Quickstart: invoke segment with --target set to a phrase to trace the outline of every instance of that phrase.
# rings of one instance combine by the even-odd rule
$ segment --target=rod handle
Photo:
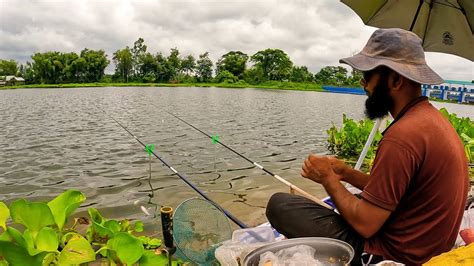
[[[172,218],[173,211],[172,207],[164,206],[160,208],[160,212],[162,227],[163,236],[165,245],[168,248],[172,248],[174,247],[172,231],[173,227]]]

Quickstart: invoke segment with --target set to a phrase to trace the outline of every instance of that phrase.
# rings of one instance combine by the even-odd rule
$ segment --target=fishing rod
[[[182,175],[163,159],[159,156],[153,151],[149,151],[159,160],[174,173],[202,197],[211,203],[215,206],[222,210],[225,215],[241,228],[248,228],[248,226],[239,220],[230,213],[215,202],[206,195],[198,188],[191,182],[189,180],[186,176]],[[148,146],[144,143],[136,136],[126,127],[109,114],[102,109],[96,105],[96,107],[113,120],[129,134],[140,144],[145,148]]]
[[[296,191],[303,195],[309,199],[329,209],[333,209],[332,207],[323,201],[289,182],[281,177],[275,174],[268,170],[258,163],[253,161],[248,158],[225,144],[214,138],[210,135],[204,132],[203,131],[174,114],[165,110],[169,114],[174,117],[196,130],[203,134],[209,138],[223,146],[245,160],[251,163],[266,173],[272,176],[289,187],[291,191]]]

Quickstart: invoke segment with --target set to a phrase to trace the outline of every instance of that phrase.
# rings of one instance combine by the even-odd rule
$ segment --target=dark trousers
[[[266,215],[273,228],[288,238],[307,237],[325,237],[337,239],[344,241],[351,245],[355,251],[355,255],[351,265],[361,265],[361,258],[364,248],[364,238],[353,229],[339,214],[320,205],[304,197],[296,195],[284,193],[275,193],[269,200],[266,211]]]

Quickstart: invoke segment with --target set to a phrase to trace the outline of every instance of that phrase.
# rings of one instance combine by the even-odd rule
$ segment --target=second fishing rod
[[[272,176],[289,187],[291,191],[296,191],[304,196],[325,207],[329,209],[333,209],[332,207],[320,199],[312,195],[277,175],[268,170],[261,165],[256,162],[251,160],[245,156],[223,143],[217,139],[191,124],[180,117],[168,111],[164,110],[165,112],[186,124],[209,138],[223,146],[234,153],[242,158],[260,169],[266,173]]]
[[[202,191],[198,188],[185,176],[181,174],[175,169],[167,162],[159,156],[153,151],[151,149],[150,153],[152,154],[167,167],[182,180],[190,187],[201,196],[206,200],[215,206],[219,209],[231,220],[237,225],[241,228],[248,228],[248,226],[218,204],[211,199]],[[126,127],[103,109],[96,105],[96,107],[115,122],[119,126],[123,129],[130,135],[140,144],[145,148],[148,146],[142,141]]]

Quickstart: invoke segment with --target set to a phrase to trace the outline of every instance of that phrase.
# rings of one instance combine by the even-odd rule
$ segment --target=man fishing
[[[381,118],[390,113],[394,120],[383,133],[370,174],[355,170],[335,158],[310,155],[304,162],[301,175],[322,185],[335,204],[340,215],[301,196],[279,193],[272,196],[267,207],[267,217],[274,228],[289,238],[314,236],[340,239],[350,244],[355,250],[354,265],[361,263],[361,254],[365,252],[375,255],[380,260],[392,260],[410,265],[420,265],[432,257],[450,250],[454,245],[462,218],[468,191],[468,176],[467,161],[461,141],[456,132],[447,119],[421,95],[421,84],[439,84],[445,81],[426,64],[421,39],[412,32],[399,29],[380,29],[375,31],[362,51],[354,56],[339,60],[363,72],[361,83],[368,96],[365,113],[370,119]],[[345,181],[362,190],[360,195],[352,195],[340,181]]]

